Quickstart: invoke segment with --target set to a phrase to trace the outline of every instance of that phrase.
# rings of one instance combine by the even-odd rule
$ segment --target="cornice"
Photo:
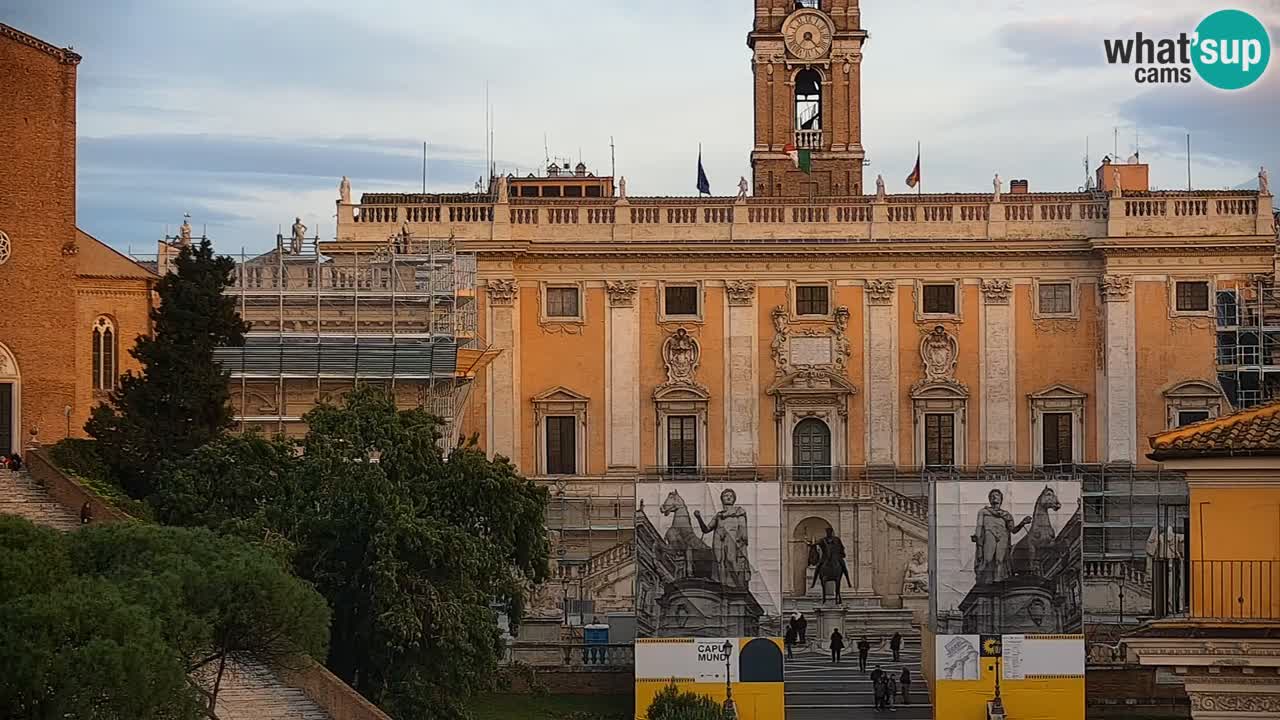
[[[0,22],[0,37],[5,37],[43,52],[55,58],[65,65],[77,65],[83,57],[68,48],[59,48],[40,39]]]

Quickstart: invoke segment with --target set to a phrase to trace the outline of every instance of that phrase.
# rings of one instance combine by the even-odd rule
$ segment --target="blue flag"
[[[711,193],[709,181],[705,172],[702,161],[701,148],[699,148],[697,175],[697,188],[700,193],[710,195]]]

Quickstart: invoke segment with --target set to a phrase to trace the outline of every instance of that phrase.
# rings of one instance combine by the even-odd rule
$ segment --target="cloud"
[[[1136,97],[1120,105],[1121,116],[1148,136],[1152,154],[1168,157],[1184,157],[1186,132],[1191,134],[1194,161],[1198,164],[1218,165],[1241,176],[1237,183],[1255,173],[1259,165],[1280,166],[1280,133],[1273,120],[1280,115],[1280,68],[1273,67],[1254,85],[1244,90],[1228,92],[1218,91],[1198,82],[1185,86],[1164,86]]]

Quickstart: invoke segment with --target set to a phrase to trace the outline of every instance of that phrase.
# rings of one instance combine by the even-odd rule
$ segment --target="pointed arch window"
[[[103,316],[97,319],[92,330],[92,382],[94,391],[108,392],[114,389],[117,376],[116,331],[114,324],[110,318]]]

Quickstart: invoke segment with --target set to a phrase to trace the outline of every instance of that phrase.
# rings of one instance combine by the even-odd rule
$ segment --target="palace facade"
[[[1268,191],[1151,191],[1145,165],[1103,162],[1093,187],[1084,192],[1032,192],[1027,181],[994,181],[979,193],[897,195],[863,189],[859,85],[864,33],[855,1],[758,0],[750,34],[756,115],[751,180],[737,197],[629,196],[624,179],[596,178],[584,167],[549,167],[543,176],[495,178],[488,193],[457,195],[369,193],[339,198],[337,239],[320,245],[329,257],[374,253],[396,235],[454,240],[477,258],[479,336],[499,355],[482,371],[464,422],[488,450],[556,488],[552,510],[566,590],[555,602],[567,617],[574,597],[596,612],[630,607],[634,482],[667,478],[777,479],[784,484],[784,586],[798,603],[809,595],[805,543],[832,527],[848,548],[855,592],[871,606],[913,606],[903,582],[913,555],[926,549],[928,475],[1084,476],[1086,577],[1095,578],[1096,620],[1125,614],[1123,589],[1142,565],[1152,527],[1178,524],[1186,513],[1186,484],[1146,469],[1149,435],[1225,412],[1235,400],[1263,397],[1262,382],[1238,388],[1242,367],[1271,366],[1271,358],[1238,358],[1221,333],[1267,312],[1247,310],[1270,286],[1277,260],[1272,198]],[[808,149],[810,173],[791,158]]]

